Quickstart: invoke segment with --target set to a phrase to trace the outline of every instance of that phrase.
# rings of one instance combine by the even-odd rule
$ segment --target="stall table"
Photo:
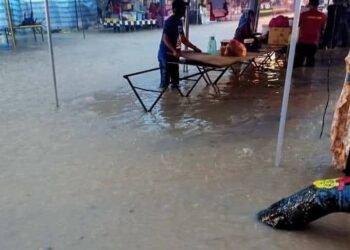
[[[43,30],[43,25],[41,24],[35,24],[33,25],[23,25],[13,26],[14,33],[15,33],[15,30],[20,30],[31,29],[33,33],[35,41],[37,41],[36,32],[39,32],[41,35],[42,41],[44,41]],[[8,45],[9,45],[9,42],[8,37],[10,33],[10,32],[9,28],[5,28],[5,34]],[[14,37],[14,40],[16,40],[16,38],[15,34],[10,34]]]
[[[218,90],[217,84],[227,70],[231,68],[236,76],[241,76],[246,70],[250,66],[255,64],[254,59],[261,54],[257,53],[252,53],[245,57],[230,57],[218,55],[212,55],[205,53],[199,53],[191,51],[182,51],[179,62],[168,62],[179,64],[193,66],[197,68],[198,72],[180,77],[179,81],[192,81],[193,83],[192,87],[185,94],[178,86],[176,89],[182,97],[188,97],[199,82],[203,78],[207,85],[212,86],[216,90]],[[135,76],[140,75],[154,71],[158,71],[160,68],[151,69],[126,75],[122,76],[126,79],[137,98],[146,112],[151,112],[153,108],[163,95],[167,89],[148,89],[141,87],[135,86],[131,78]],[[155,101],[151,105],[148,109],[137,91],[139,90],[156,93],[158,94]],[[234,66],[238,64],[245,65],[241,71],[234,70]],[[209,72],[219,72],[219,74],[213,79],[209,76]]]

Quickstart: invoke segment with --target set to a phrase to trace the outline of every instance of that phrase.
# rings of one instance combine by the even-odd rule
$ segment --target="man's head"
[[[182,0],[174,0],[172,3],[172,9],[175,15],[181,17],[183,17],[185,14],[186,6],[189,4],[187,3]]]
[[[318,7],[319,5],[319,0],[309,0],[309,5],[313,7]]]
[[[254,22],[255,18],[255,12],[252,10],[248,10],[247,17],[250,22]]]

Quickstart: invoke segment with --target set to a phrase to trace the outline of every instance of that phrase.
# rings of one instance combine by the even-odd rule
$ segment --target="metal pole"
[[[283,98],[282,105],[280,121],[279,125],[278,138],[276,150],[275,166],[280,167],[282,150],[284,140],[286,119],[288,106],[288,104],[290,91],[291,81],[293,69],[294,61],[296,46],[298,35],[298,29],[300,17],[301,5],[301,0],[296,0],[295,8],[294,13],[295,13],[293,23],[290,46],[289,54],[288,59],[288,63],[285,82]]]
[[[186,7],[185,18],[185,35],[187,38],[188,40],[189,38],[189,11],[190,13],[189,8],[190,8],[188,4]],[[187,50],[187,47],[186,48]]]
[[[258,23],[260,8],[259,2],[261,1],[258,0],[250,0],[248,6],[249,9],[253,11],[254,11],[255,15],[254,31],[256,31]]]
[[[10,5],[9,0],[5,0],[6,2],[6,10],[8,22],[8,26],[11,33],[12,41],[12,45],[13,43],[14,48],[16,48],[16,43],[15,34],[13,29],[12,18],[11,9]]]
[[[252,10],[257,15],[258,10],[259,6],[259,2],[261,1],[257,0],[250,0],[248,4],[248,9]],[[256,17],[257,19],[257,16]]]
[[[199,5],[198,0],[196,0],[196,23],[198,26],[199,22]]]
[[[190,1],[191,0],[188,0],[188,4],[189,3],[186,7],[185,16],[185,35],[188,40],[189,38],[189,14],[190,10],[189,12],[190,5],[189,7]],[[188,65],[186,64],[184,64],[183,69],[184,72],[188,72]],[[185,50],[189,49],[187,48],[189,47],[185,46]]]
[[[49,46],[51,62],[53,78],[54,88],[55,93],[56,107],[59,108],[59,103],[57,91],[56,73],[55,68],[54,53],[52,45],[52,40],[50,22],[50,16],[49,11],[48,0],[46,0],[44,1],[45,5],[45,13],[47,28],[48,46]]]
[[[79,30],[79,26],[78,17],[77,2],[76,0],[74,1],[75,7],[76,21],[76,25],[78,32]]]
[[[83,19],[81,6],[81,2],[82,1],[78,0],[79,4],[79,9],[81,22],[83,34],[84,41],[85,39],[85,31]]]

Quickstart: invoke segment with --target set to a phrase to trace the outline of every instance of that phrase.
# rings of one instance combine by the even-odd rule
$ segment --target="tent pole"
[[[296,0],[294,15],[293,25],[290,44],[290,48],[288,58],[288,63],[285,82],[281,113],[279,126],[277,146],[276,151],[275,166],[279,168],[281,161],[281,157],[284,138],[285,132],[285,128],[286,120],[288,105],[290,91],[291,81],[293,69],[294,61],[296,46],[298,35],[298,29],[300,17],[301,5],[301,0]]]
[[[82,26],[83,36],[84,41],[85,39],[85,30],[83,20],[82,11],[81,4],[80,0],[78,0],[79,6],[80,17]]]
[[[252,10],[253,12],[254,10],[255,16],[254,31],[258,30],[257,29],[258,22],[259,16],[259,12],[260,8],[259,3],[261,1],[257,0],[249,0],[248,5],[248,9]]]
[[[10,5],[9,0],[5,0],[6,4],[6,9],[8,24],[9,29],[11,33],[13,47],[16,48],[16,41],[14,32],[13,27],[11,11],[11,9]]]
[[[56,104],[56,108],[59,108],[59,103],[57,91],[56,73],[55,68],[54,53],[52,45],[52,38],[51,33],[50,18],[49,9],[48,0],[46,0],[44,1],[45,5],[45,13],[47,28],[48,46],[49,46],[51,62],[53,79],[55,95]]]
[[[196,23],[198,26],[199,20],[199,5],[198,0],[194,1],[196,2]]]
[[[189,3],[186,7],[185,16],[185,35],[188,40],[189,38],[189,18],[190,8],[189,4],[190,4],[190,0],[188,0],[187,3]],[[184,64],[183,68],[183,72],[188,72],[188,65]],[[187,48],[189,47],[185,46],[185,50],[189,49]]]
[[[189,11],[190,13],[189,8],[190,8],[188,4],[186,7],[185,16],[185,35],[187,38],[188,40],[189,38]],[[186,48],[187,50],[187,47]]]
[[[75,7],[76,21],[76,27],[79,32],[79,26],[78,15],[77,4],[77,0],[74,1]]]

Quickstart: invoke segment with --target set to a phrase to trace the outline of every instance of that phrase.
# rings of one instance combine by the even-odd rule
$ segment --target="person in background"
[[[183,26],[181,18],[184,16],[187,4],[181,0],[174,0],[172,4],[173,15],[168,18],[165,22],[164,26],[161,40],[158,52],[158,59],[160,67],[161,79],[160,88],[167,88],[169,84],[171,78],[172,87],[177,88],[179,83],[179,66],[177,63],[179,60],[181,49],[181,43],[197,52],[201,52],[201,50],[191,43],[185,36],[183,30]],[[168,62],[175,62],[173,64]]]
[[[164,4],[159,3],[157,6],[157,12],[156,10],[157,16],[156,14],[157,26],[158,28],[162,28],[164,24],[163,21],[164,23],[164,15],[165,11]]]
[[[324,35],[323,44],[324,47],[333,48],[337,46],[344,47],[350,47],[350,7],[346,6],[345,1],[339,0],[333,0],[333,4],[329,5],[327,9],[327,13],[328,17],[327,19],[327,23]]]
[[[306,67],[313,67],[315,63],[315,55],[317,51],[320,40],[321,34],[325,27],[327,19],[326,15],[318,10],[319,0],[309,0],[309,10],[301,13],[300,18],[299,29],[300,27],[299,36],[298,43],[297,43],[295,59],[294,67],[303,67],[306,58]]]
[[[255,19],[255,15],[254,11],[250,10],[248,10],[242,15],[239,21],[239,24],[236,30],[234,38],[235,39],[242,43],[243,43],[244,39],[249,39],[254,38],[253,32],[254,32]]]

